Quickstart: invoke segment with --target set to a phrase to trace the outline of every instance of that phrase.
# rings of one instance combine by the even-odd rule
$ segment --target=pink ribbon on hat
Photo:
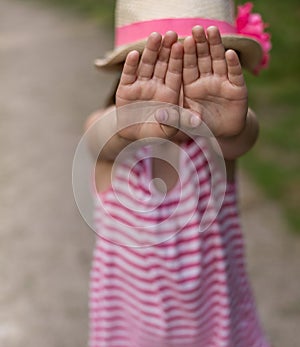
[[[256,68],[255,72],[258,73],[261,68],[265,68],[268,66],[269,58],[269,52],[271,48],[270,35],[269,33],[264,32],[264,30],[267,26],[262,20],[261,16],[256,13],[251,13],[253,4],[248,2],[243,5],[238,6],[238,10],[235,25],[220,20],[203,18],[167,18],[136,22],[120,27],[116,28],[115,47],[119,47],[125,45],[147,38],[153,31],[157,31],[161,33],[171,30],[176,32],[179,37],[185,37],[191,35],[191,28],[197,25],[201,25],[205,30],[210,26],[217,26],[221,34],[238,34],[255,39],[260,43],[263,51],[263,57],[260,65]]]
[[[179,37],[185,37],[191,35],[191,28],[197,25],[201,25],[206,29],[210,26],[218,26],[221,34],[230,33],[232,34],[237,33],[236,27],[228,22],[213,19],[201,18],[165,18],[161,19],[155,19],[146,21],[136,22],[117,28],[116,33],[115,45],[118,47],[134,42],[139,41],[149,36],[153,31],[157,31],[161,33],[165,33],[167,31],[175,31]]]

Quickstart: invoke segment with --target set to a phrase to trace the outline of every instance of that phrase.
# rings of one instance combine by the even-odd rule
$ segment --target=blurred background
[[[74,202],[71,181],[72,159],[81,136],[85,119],[92,111],[102,106],[114,83],[114,75],[96,71],[92,61],[113,47],[113,0],[0,0],[0,258],[0,346],[15,347],[23,345],[32,347],[85,346],[87,341],[88,279],[95,236],[81,218]],[[249,270],[261,318],[267,335],[276,347],[294,347],[300,344],[300,224],[299,211],[300,189],[300,162],[299,158],[300,136],[300,99],[299,95],[300,67],[299,61],[300,43],[300,5],[298,0],[274,1],[262,1],[254,0],[254,12],[260,12],[269,26],[273,44],[269,69],[261,72],[259,76],[246,75],[250,96],[250,105],[257,113],[261,126],[260,137],[254,149],[241,160],[239,173],[241,209],[246,241]]]

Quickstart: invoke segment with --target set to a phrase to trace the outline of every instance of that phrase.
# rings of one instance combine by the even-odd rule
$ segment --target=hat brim
[[[222,41],[225,49],[233,49],[238,53],[242,66],[246,69],[252,72],[255,71],[262,61],[263,53],[261,46],[259,42],[251,38],[240,35],[231,35],[222,35]],[[147,39],[143,39],[143,40],[119,47],[112,51],[107,54],[104,59],[99,59],[95,60],[95,66],[98,68],[108,70],[115,70],[116,68],[120,68],[120,66],[125,60],[128,53],[133,50],[137,50],[141,53],[145,46]],[[185,38],[179,38],[179,41],[183,41]]]

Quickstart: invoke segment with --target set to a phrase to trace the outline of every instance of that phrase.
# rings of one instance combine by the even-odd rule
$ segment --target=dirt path
[[[87,295],[88,275],[94,236],[82,220],[74,203],[71,184],[71,167],[74,151],[81,135],[82,126],[85,116],[100,105],[110,82],[110,76],[96,73],[91,64],[95,57],[102,54],[110,45],[110,36],[94,24],[60,12],[11,0],[0,0],[0,186],[1,190],[0,231],[0,346],[11,347],[27,346],[32,347],[84,347],[87,336]],[[276,203],[270,203],[246,177],[241,176],[243,222],[248,246],[249,269],[262,318],[266,330],[278,347],[297,347],[300,340],[300,240],[287,231]]]

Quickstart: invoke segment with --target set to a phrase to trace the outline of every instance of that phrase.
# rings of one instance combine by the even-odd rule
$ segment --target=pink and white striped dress
[[[269,347],[260,326],[246,272],[244,260],[244,248],[238,215],[235,183],[227,183],[223,202],[218,210],[212,213],[215,204],[210,202],[211,176],[204,153],[195,142],[191,141],[182,147],[185,154],[180,156],[180,182],[162,198],[162,194],[151,185],[151,160],[146,158],[147,149],[139,150],[135,157],[134,166],[125,162],[119,165],[114,177],[114,186],[99,195],[95,210],[95,225],[98,235],[91,274],[90,313],[90,347]],[[211,219],[206,225],[206,230],[201,230],[204,213]]]

